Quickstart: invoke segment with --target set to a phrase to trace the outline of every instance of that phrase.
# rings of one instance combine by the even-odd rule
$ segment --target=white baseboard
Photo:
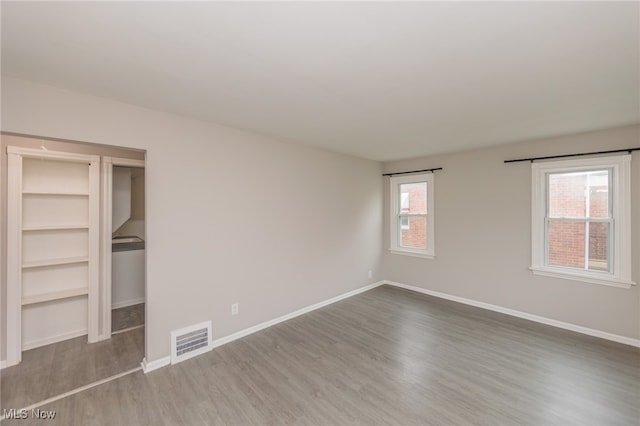
[[[2,360],[1,362],[0,360],[0,370],[6,368],[7,366],[7,362],[6,360]]]
[[[318,309],[369,290],[384,284],[384,280],[364,286],[354,290],[300,309],[290,313],[245,329],[224,337],[211,341],[209,349],[212,349],[249,335],[277,324]],[[145,358],[142,364],[143,371],[147,373],[170,364],[170,356],[154,361],[147,363]]]
[[[170,365],[171,357],[167,356],[151,362],[147,362],[146,357],[142,359],[141,365],[142,369],[145,374],[163,367]]]
[[[378,282],[374,283],[323,301],[300,309],[293,312],[245,329],[224,337],[212,341],[211,346],[213,349],[259,331],[277,324],[326,306],[369,290],[384,284],[384,280]]]
[[[583,334],[608,340],[636,347],[640,347],[640,339],[635,339],[577,325],[515,310],[487,303],[464,298],[419,287],[391,281],[384,281],[385,284],[452,301],[497,312],[516,317],[576,332]]]
[[[42,339],[29,342],[23,342],[22,349],[24,351],[51,344],[70,339],[82,336],[88,334],[88,330],[86,329],[77,330],[49,337]]]
[[[139,304],[145,303],[145,298],[144,297],[122,301],[114,303],[112,303],[112,310],[115,309],[131,306]]]

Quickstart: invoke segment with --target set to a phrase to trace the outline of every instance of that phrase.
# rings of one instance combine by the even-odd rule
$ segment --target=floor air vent
[[[210,321],[202,323],[176,330],[171,332],[171,365],[201,354],[210,350],[211,334],[212,327]]]

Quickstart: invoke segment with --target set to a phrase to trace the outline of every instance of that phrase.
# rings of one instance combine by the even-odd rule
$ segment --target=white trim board
[[[1,362],[0,360],[0,370],[6,368],[7,366],[7,362],[6,360],[2,360]]]
[[[435,291],[402,283],[384,280],[384,284],[413,291],[424,294],[480,308],[512,316],[559,328],[628,345],[636,347],[640,347],[640,339],[635,339],[585,327],[574,324],[556,320],[503,307]]]
[[[280,323],[345,299],[372,289],[386,283],[385,281],[380,281],[365,286],[300,309],[273,319],[239,331],[230,335],[217,339],[213,340],[209,346],[209,350],[213,349],[249,335]],[[147,362],[145,357],[142,362],[143,371],[147,373],[163,367],[169,365],[171,360],[170,355],[151,362]]]
[[[115,335],[131,331],[143,328],[146,326],[143,324],[140,325],[134,326],[118,330],[112,332],[112,336]]]
[[[144,297],[142,298],[137,298],[114,303],[111,304],[111,308],[112,310],[135,305],[145,303],[145,299]]]
[[[153,361],[148,362],[145,356],[141,363],[142,370],[145,374],[163,367],[170,365],[171,361],[171,356],[167,356]]]

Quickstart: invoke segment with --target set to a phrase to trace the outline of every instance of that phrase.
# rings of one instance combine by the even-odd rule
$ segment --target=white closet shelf
[[[51,226],[24,226],[22,231],[45,231],[66,230],[85,229],[89,229],[89,225],[55,225]]]
[[[22,267],[25,268],[34,268],[46,266],[51,266],[69,264],[89,262],[89,259],[86,255],[81,257],[74,257],[54,259],[49,259],[34,261],[24,261]]]
[[[81,196],[88,197],[90,193],[86,192],[67,192],[61,191],[57,192],[45,191],[37,191],[23,190],[22,193],[24,195],[34,195],[57,196]]]
[[[80,296],[88,294],[88,288],[85,287],[81,288],[71,289],[39,294],[30,296],[26,296],[22,298],[22,306],[27,305],[45,302]]]

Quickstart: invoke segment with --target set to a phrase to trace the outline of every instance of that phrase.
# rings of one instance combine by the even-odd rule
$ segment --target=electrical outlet
[[[235,303],[231,305],[231,314],[234,315],[238,315],[239,313],[239,304],[237,303]]]
[[[368,273],[368,278],[371,279],[372,277],[372,270],[369,270]]]

